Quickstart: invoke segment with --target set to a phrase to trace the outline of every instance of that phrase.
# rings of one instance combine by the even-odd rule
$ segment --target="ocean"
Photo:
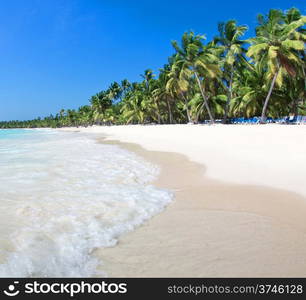
[[[50,130],[0,130],[0,277],[73,277],[108,276],[102,271],[96,271],[100,262],[93,254],[95,248],[115,246],[119,236],[133,229],[154,215],[162,211],[172,198],[171,192],[155,187],[150,183],[158,176],[159,168],[135,154],[117,146],[99,143],[94,135]]]

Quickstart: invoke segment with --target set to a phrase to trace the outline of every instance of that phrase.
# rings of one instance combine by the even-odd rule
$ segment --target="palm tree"
[[[158,79],[156,83],[155,87],[152,92],[153,97],[155,98],[157,103],[164,103],[166,107],[168,118],[167,118],[169,123],[172,124],[174,121],[173,112],[173,108],[172,108],[174,100],[174,97],[172,97],[171,93],[167,87],[168,80],[170,72],[171,72],[171,68],[170,64],[166,64],[160,71]]]
[[[81,106],[78,111],[78,123],[86,127],[90,125],[92,121],[92,112],[93,112],[90,106],[88,105],[83,105],[85,106]]]
[[[258,64],[254,65],[244,60],[239,66],[237,70],[238,71],[234,79],[233,84],[233,89],[235,96],[232,100],[230,104],[230,112],[232,116],[239,117],[243,116],[244,117],[256,116],[256,115],[260,114],[263,105],[262,100],[265,95],[265,75],[262,64]]]
[[[151,69],[147,69],[145,70],[143,76],[141,73],[141,76],[144,80],[147,86],[149,84],[150,80],[152,80],[154,77],[153,71]]]
[[[290,114],[299,114],[306,115],[306,79],[305,46],[306,32],[305,25],[306,19],[297,8],[292,8],[286,12],[271,9],[267,16],[259,15],[256,30],[256,36],[246,41],[240,40],[248,27],[239,25],[233,20],[219,24],[219,34],[210,42],[204,44],[204,36],[188,32],[184,33],[180,43],[171,42],[176,52],[169,57],[167,62],[156,77],[151,69],[145,70],[140,81],[132,83],[125,79],[119,83],[114,82],[106,89],[92,96],[89,101],[91,105],[85,105],[76,110],[61,110],[57,114],[32,120],[0,122],[0,128],[24,128],[74,126],[98,124],[116,124],[157,122],[158,123],[183,123],[190,122],[194,123],[209,118],[212,124],[215,118],[223,118],[224,123],[231,117],[249,117],[261,115],[261,121],[265,123],[266,115],[276,118]],[[249,47],[248,52],[243,48]]]
[[[220,72],[218,64],[218,59],[214,52],[215,49],[209,45],[204,46],[203,43],[204,36],[200,35],[196,35],[192,32],[187,32],[182,35],[181,48],[176,41],[173,41],[172,44],[176,51],[179,58],[177,61],[181,66],[180,73],[180,80],[182,77],[185,82],[188,77],[194,77],[199,88],[204,101],[204,105],[206,109],[210,119],[211,123],[214,123],[214,119],[209,106],[208,102],[208,98],[206,94],[205,87],[202,82],[204,79],[217,77]]]
[[[91,97],[90,101],[93,114],[93,118],[94,122],[100,123],[100,122],[103,118],[104,113],[106,109],[110,108],[112,105],[112,100],[111,100],[114,96],[118,89],[115,85],[113,92],[109,89],[112,89],[110,88],[106,91],[102,91]]]
[[[186,112],[187,117],[187,121],[190,123],[192,121],[190,111],[189,111],[187,95],[189,88],[189,83],[190,83],[189,79],[190,75],[188,71],[184,69],[184,60],[177,53],[172,59],[172,63],[169,71],[167,75],[168,79],[166,82],[166,91],[170,94],[172,98],[181,98],[184,104],[184,108]]]
[[[125,79],[121,81],[121,87],[122,91],[121,96],[124,97],[126,93],[130,90],[131,86],[131,83],[126,79]]]
[[[266,64],[267,74],[267,78],[271,83],[262,109],[261,120],[264,123],[266,119],[266,113],[269,101],[275,84],[281,86],[283,81],[283,77],[286,73],[294,77],[296,74],[297,65],[304,65],[298,51],[305,51],[305,36],[297,30],[306,24],[306,17],[302,17],[289,23],[285,23],[285,16],[281,10],[270,10],[268,16],[259,15],[258,18],[259,25],[256,29],[256,37],[249,39],[251,45],[247,53],[247,55],[254,59],[255,63],[263,62]]]
[[[146,104],[146,109],[145,111],[147,120],[156,122],[159,124],[164,123],[163,113],[163,109],[164,105],[163,97],[158,97],[162,95],[157,93],[158,90],[164,82],[161,81],[160,78],[156,79],[154,78],[155,76],[151,69],[147,69],[141,77],[145,80],[141,83],[143,94],[143,98],[142,102]]]
[[[130,91],[128,92],[122,102],[122,107],[121,105],[120,113],[122,114],[123,120],[126,124],[133,123],[139,123],[143,124],[145,121],[145,108],[144,101],[143,84],[136,83],[132,83]]]
[[[68,109],[67,112],[67,116],[69,124],[69,126],[75,126],[76,124],[76,114],[75,110]]]
[[[122,93],[122,89],[120,85],[116,82],[113,82],[110,86],[107,91],[108,97],[110,101],[116,101],[121,98]]]
[[[225,23],[223,22],[218,25],[219,36],[215,37],[214,42],[219,45],[223,52],[222,56],[224,80],[226,81],[227,85],[227,100],[225,105],[223,121],[225,123],[227,122],[229,107],[231,101],[233,97],[232,88],[235,70],[240,61],[240,60],[244,59],[242,54],[246,51],[242,47],[245,41],[241,41],[240,38],[245,32],[247,30],[247,26],[242,25],[238,26],[236,20],[230,20]]]

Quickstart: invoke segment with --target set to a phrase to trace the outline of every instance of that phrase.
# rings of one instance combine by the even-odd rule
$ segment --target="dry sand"
[[[108,140],[120,140],[119,144],[162,166],[162,171],[155,185],[175,191],[175,200],[166,210],[137,229],[120,238],[118,245],[112,248],[98,249],[95,253],[104,264],[100,266],[110,277],[293,277],[306,277],[306,194],[305,183],[306,159],[306,126],[199,126],[177,125],[175,126],[132,126],[94,127],[80,130],[108,136]],[[122,141],[137,143],[150,150],[168,151],[168,153],[146,150],[134,144],[121,143]]]

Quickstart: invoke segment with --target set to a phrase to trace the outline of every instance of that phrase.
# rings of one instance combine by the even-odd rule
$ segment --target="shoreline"
[[[112,126],[98,126],[74,128],[64,128],[59,130],[76,131],[94,134],[128,143],[134,143],[139,144],[147,150],[178,153],[182,154],[192,161],[207,166],[206,174],[209,178],[219,180],[227,183],[253,185],[270,187],[294,192],[306,197],[305,173],[306,169],[305,155],[306,151],[306,126],[301,125],[297,126],[269,124],[263,125],[182,125],[134,125]]]
[[[130,232],[119,238],[119,242],[115,247],[98,249],[94,253],[103,263],[101,267],[109,277],[306,277],[306,199],[298,194],[283,190],[260,186],[232,184],[209,178],[203,165],[190,161],[186,156],[176,153],[149,151],[136,144],[125,143],[108,134],[107,139],[102,132],[100,141],[118,145],[141,156],[157,165],[161,166],[161,174],[153,184],[158,187],[175,191],[175,199],[164,211]]]
[[[106,141],[106,143],[116,144],[143,157],[152,162],[161,166],[161,174],[152,184],[158,187],[170,189],[175,192],[175,198],[164,211],[150,219],[139,227],[119,238],[118,244],[114,247],[95,250],[95,255],[103,261],[101,267],[109,277],[289,277],[306,277],[306,223],[305,219],[306,211],[306,199],[290,192],[285,193],[276,189],[226,184],[205,177],[205,168],[201,165],[190,161],[184,156],[179,154],[148,151],[135,144],[129,144],[116,141]],[[259,197],[272,198],[268,203],[254,203]],[[282,209],[275,209],[275,201],[282,203]],[[183,176],[177,176],[179,170]]]

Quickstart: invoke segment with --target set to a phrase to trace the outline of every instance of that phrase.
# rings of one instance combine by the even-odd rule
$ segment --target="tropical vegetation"
[[[306,115],[305,89],[306,85],[305,45],[306,35],[305,29],[306,19],[297,8],[292,8],[287,11],[271,9],[267,15],[258,14],[254,38],[243,38],[249,28],[245,25],[238,24],[234,19],[218,24],[218,35],[208,42],[204,35],[197,34],[191,31],[183,34],[180,42],[172,41],[174,53],[168,58],[167,62],[158,72],[154,72],[150,69],[145,70],[139,82],[131,82],[127,79],[117,82],[113,82],[108,89],[99,92],[91,97],[88,104],[76,109],[60,110],[57,114],[35,120],[0,122],[0,128],[32,127],[51,127],[126,124],[144,124],[153,123],[160,124],[193,123],[205,122],[213,123],[217,120],[227,123],[231,118],[259,116],[263,124],[269,116],[275,118],[290,115]]]

